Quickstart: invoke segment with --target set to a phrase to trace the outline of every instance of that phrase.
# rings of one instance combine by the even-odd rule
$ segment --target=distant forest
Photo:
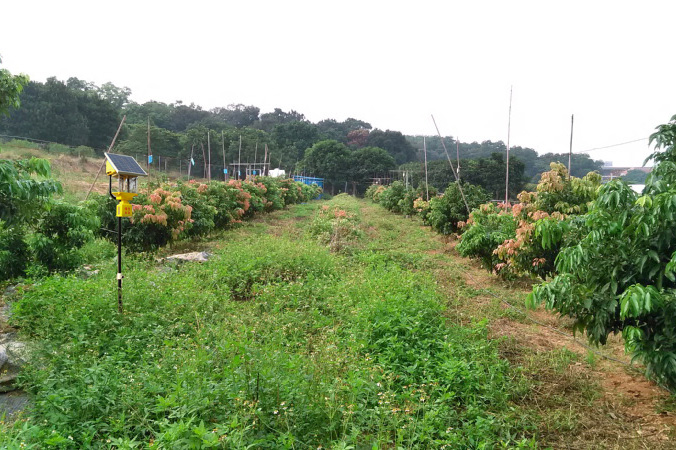
[[[241,139],[241,162],[262,162],[265,144],[269,148],[272,166],[285,169],[287,173],[304,170],[338,183],[349,182],[368,184],[371,177],[398,168],[410,170],[413,184],[420,183],[423,157],[423,136],[404,136],[400,131],[374,129],[367,121],[350,118],[340,122],[329,118],[313,124],[302,113],[275,108],[272,112],[261,113],[260,108],[252,105],[232,104],[207,110],[198,105],[178,101],[169,104],[153,101],[140,104],[130,100],[131,89],[107,83],[100,86],[75,78],[62,81],[52,77],[44,83],[31,81],[26,85],[20,99],[22,105],[0,120],[0,134],[38,139],[73,146],[86,145],[101,153],[110,143],[123,115],[127,116],[126,123],[115,147],[116,152],[133,155],[144,161],[147,150],[147,130],[149,121],[152,151],[155,165],[161,159],[172,168],[178,168],[180,159],[184,165],[192,157],[195,162],[193,174],[201,177],[206,156],[203,150],[210,142],[212,150],[212,174],[222,173],[224,151],[227,164],[238,160]],[[504,157],[506,149],[504,142],[458,143],[463,179],[482,185],[499,197],[501,188],[504,196]],[[526,183],[535,181],[552,161],[567,161],[567,154],[538,154],[534,149],[518,147],[510,148],[510,164],[511,192],[518,192]],[[452,175],[438,136],[427,136],[426,142],[431,184],[442,190],[452,181]],[[601,168],[603,162],[591,160],[588,155],[574,154],[573,159],[573,175],[580,176]],[[443,139],[453,159],[456,153],[456,141],[449,136]],[[342,147],[322,145],[313,152],[307,152],[319,143],[331,140]],[[321,160],[336,157],[333,165]]]

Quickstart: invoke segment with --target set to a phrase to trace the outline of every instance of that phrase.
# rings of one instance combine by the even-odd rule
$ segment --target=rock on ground
[[[173,261],[188,261],[205,262],[209,259],[210,255],[208,252],[191,252],[189,253],[179,254],[170,256],[166,258],[166,260]]]

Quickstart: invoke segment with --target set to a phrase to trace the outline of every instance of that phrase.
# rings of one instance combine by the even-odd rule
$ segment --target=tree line
[[[331,118],[312,123],[301,112],[278,109],[263,113],[254,105],[232,104],[207,110],[193,103],[152,101],[138,103],[131,100],[131,89],[108,82],[100,86],[74,77],[63,82],[52,76],[44,82],[28,81],[19,96],[21,105],[8,116],[0,118],[0,134],[29,137],[74,146],[84,145],[103,151],[111,142],[122,116],[126,114],[126,123],[116,145],[116,151],[144,158],[147,152],[149,127],[152,153],[169,162],[171,168],[178,168],[179,161],[194,160],[193,175],[203,177],[208,157],[204,149],[209,143],[213,148],[211,174],[220,173],[225,158],[226,165],[239,160],[243,162],[262,162],[267,144],[271,166],[285,169],[287,173],[304,170],[337,182],[368,183],[375,174],[399,168],[418,169],[424,158],[422,136],[406,136],[399,131],[374,129],[369,122],[353,118],[340,121]],[[496,154],[505,154],[504,142],[457,143],[470,181],[474,174],[488,168],[481,180],[474,180],[499,196],[500,163]],[[550,162],[566,159],[568,155],[552,154],[538,155],[534,149],[513,146],[510,150],[510,166],[514,166],[514,192],[548,168]],[[450,167],[439,160],[447,158],[438,137],[427,137],[426,145],[431,180],[440,190],[446,187],[451,175]],[[591,170],[598,170],[602,164],[584,155],[573,155],[573,174],[582,175]],[[449,150],[455,151],[456,141],[446,136],[444,142]],[[313,147],[324,140],[332,143]]]

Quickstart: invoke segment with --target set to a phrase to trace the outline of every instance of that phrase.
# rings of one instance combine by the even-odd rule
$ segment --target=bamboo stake
[[[150,156],[152,155],[151,150],[150,125],[149,118],[149,117],[148,115],[147,130],[147,142],[148,152],[147,167],[149,171],[150,165]]]
[[[239,147],[238,166],[238,175],[237,179],[239,180],[241,177],[241,156],[242,140],[241,133],[239,136]]]
[[[460,175],[460,169],[459,150],[459,139],[456,135],[456,150],[457,170],[458,178],[459,182],[461,178]]]
[[[126,119],[126,115],[124,115],[111,143],[108,149],[108,153],[110,153],[114,145],[124,123]],[[104,160],[98,171],[94,181],[91,186],[85,198],[87,200],[92,191],[94,186],[97,181],[100,174],[102,170],[105,166],[106,161],[104,156]]]
[[[211,165],[210,161],[211,157],[210,138],[210,130],[208,130],[208,174],[207,181],[211,181]]]
[[[508,187],[509,181],[509,154],[510,146],[511,124],[511,120],[512,98],[512,86],[510,86],[510,101],[509,105],[508,128],[507,144],[506,173],[506,185],[505,202],[506,206],[509,202],[508,191],[509,185]]]
[[[201,147],[203,154],[203,177],[206,178],[207,176],[207,166],[206,152],[204,147],[203,142],[200,142]]]
[[[453,174],[455,178],[458,183],[458,187],[467,211],[470,215],[471,211],[466,200],[462,186],[459,182],[458,176],[452,164],[451,159],[444,142],[433,115],[432,114],[432,119],[443,147]]]
[[[427,157],[426,144],[426,139],[424,135],[423,138],[423,145],[424,155],[425,175],[426,195],[426,199],[429,203],[429,196],[428,175]]]
[[[574,115],[571,115],[571,124],[570,145],[569,150],[568,171],[568,178],[570,181],[571,173],[571,163],[572,155],[573,135]]]
[[[194,142],[191,146],[190,162],[189,160],[188,163],[188,180],[190,180],[192,163],[193,162],[194,146]]]

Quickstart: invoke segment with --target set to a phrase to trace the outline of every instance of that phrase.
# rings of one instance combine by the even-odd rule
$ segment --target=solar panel
[[[133,157],[124,155],[105,153],[106,158],[116,171],[116,172],[121,175],[147,176],[147,174],[136,161]]]

